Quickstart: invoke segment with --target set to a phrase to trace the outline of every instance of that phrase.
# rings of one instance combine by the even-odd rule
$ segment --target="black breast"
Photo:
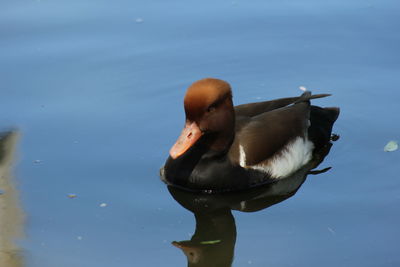
[[[162,179],[168,184],[192,191],[201,191],[211,193],[244,190],[259,185],[273,182],[270,176],[264,173],[250,169],[245,169],[231,163],[226,154],[220,155],[210,152],[200,144],[194,146],[183,155],[175,160],[169,157],[165,164],[162,175]]]

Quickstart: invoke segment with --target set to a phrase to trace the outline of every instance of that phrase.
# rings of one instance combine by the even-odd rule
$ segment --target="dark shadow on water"
[[[289,177],[267,185],[236,193],[213,194],[195,193],[182,190],[168,185],[168,189],[173,198],[182,206],[194,214],[196,222],[196,227],[195,232],[190,240],[171,242],[174,246],[181,249],[187,258],[188,266],[217,267],[231,266],[233,262],[236,239],[236,229],[235,220],[231,211],[235,210],[243,212],[254,212],[262,210],[281,202],[295,195],[298,190],[304,182],[309,174],[317,174],[328,171],[331,168],[326,168],[320,171],[314,170],[323,160],[330,150],[332,145],[330,142],[326,147],[314,155],[313,160],[308,164]]]

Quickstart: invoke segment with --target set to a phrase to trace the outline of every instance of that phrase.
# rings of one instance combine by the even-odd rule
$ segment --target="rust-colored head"
[[[170,151],[171,157],[175,159],[183,154],[199,140],[204,135],[214,134],[214,138],[210,144],[212,149],[222,149],[226,142],[223,138],[228,138],[233,134],[234,122],[234,113],[232,99],[232,95],[230,86],[227,82],[217,79],[211,78],[207,78],[195,82],[188,88],[184,100],[184,104],[186,116],[186,121],[185,126],[180,136],[175,144]]]
[[[184,99],[184,103],[186,118],[193,121],[199,118],[206,112],[208,108],[214,108],[218,103],[218,101],[221,101],[227,98],[231,98],[231,90],[230,85],[226,82],[222,80],[211,78],[207,78],[195,82],[188,88]]]

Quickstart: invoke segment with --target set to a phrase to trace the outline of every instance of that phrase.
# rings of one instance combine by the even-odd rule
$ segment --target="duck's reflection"
[[[312,170],[322,162],[324,158],[329,152],[331,145],[330,142],[323,150],[314,155],[314,160],[289,177],[271,184],[238,193],[212,194],[206,194],[189,192],[170,186],[168,187],[169,191],[175,200],[181,205],[193,213],[196,220],[196,227],[195,232],[190,240],[171,242],[174,246],[181,249],[187,257],[188,266],[205,266],[209,267],[216,266],[220,267],[232,265],[236,238],[236,229],[235,220],[231,212],[232,210],[236,210],[244,212],[253,212],[261,210],[283,201],[294,195],[304,182],[308,174],[317,174],[329,170],[329,168],[319,171]]]
[[[16,141],[17,143],[18,135],[16,132],[5,132],[0,134],[0,191],[1,189],[0,198],[0,267],[19,267],[23,266],[23,260],[18,248],[14,242],[15,239],[21,236],[23,220],[23,214],[18,201],[18,193],[16,189],[13,177],[11,174],[11,170],[13,163]]]
[[[179,248],[183,251],[187,258],[189,266],[231,266],[232,263],[236,238],[236,230],[235,221],[230,209],[226,208],[222,208],[208,212],[200,212],[194,213],[196,221],[196,229],[194,234],[190,240],[177,242],[176,241],[172,242],[173,245]]]

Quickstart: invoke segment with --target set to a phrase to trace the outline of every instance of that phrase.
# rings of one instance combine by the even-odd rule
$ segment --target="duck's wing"
[[[310,103],[307,97],[304,101],[300,99],[293,105],[272,110],[251,118],[237,130],[235,138],[228,155],[231,161],[245,168],[262,171],[275,178],[285,177],[305,165],[312,157],[313,147],[313,143],[308,139],[307,134],[310,123]]]
[[[268,101],[251,103],[239,105],[234,107],[236,116],[240,116],[251,117],[259,115],[263,113],[271,111],[275,109],[282,108],[299,101],[303,101],[307,98],[308,100],[330,96],[330,94],[321,94],[311,95],[308,91],[301,96],[297,97],[282,98]]]

